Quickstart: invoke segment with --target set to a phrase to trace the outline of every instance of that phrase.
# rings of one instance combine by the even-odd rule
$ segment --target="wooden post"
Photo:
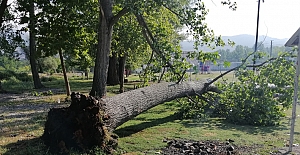
[[[296,115],[296,108],[298,97],[298,86],[299,76],[299,72],[300,66],[299,68],[300,62],[300,40],[298,43],[298,52],[296,64],[296,72],[294,84],[294,98],[293,103],[292,114],[291,127],[290,134],[289,149],[290,153],[292,151],[294,136],[294,130]],[[298,36],[300,36],[299,33]]]

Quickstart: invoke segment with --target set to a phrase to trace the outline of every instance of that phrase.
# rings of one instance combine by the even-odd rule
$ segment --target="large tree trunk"
[[[118,65],[117,64],[118,60],[117,62],[117,58],[116,54],[114,54],[110,57],[109,58],[109,65],[108,70],[107,81],[107,85],[113,85],[113,86],[118,84],[120,83],[117,70],[118,66],[117,68]]]
[[[59,51],[59,55],[61,63],[63,73],[64,79],[66,89],[66,93],[68,97],[71,93],[71,91],[68,78],[67,75],[65,65],[63,58],[63,54],[61,48]]]
[[[30,21],[29,26],[30,34],[29,32],[30,38],[29,50],[30,54],[30,62],[32,74],[33,79],[34,83],[34,88],[37,89],[42,88],[44,87],[41,82],[39,76],[37,68],[36,58],[36,54],[35,37],[35,19],[34,8],[34,4],[33,0],[31,0],[30,3]]]
[[[7,91],[5,91],[2,87],[2,82],[0,80],[0,93],[7,93]]]
[[[118,70],[119,75],[120,87],[119,92],[122,93],[124,92],[124,73],[125,67],[126,57],[125,55],[119,58],[119,72]]]
[[[8,0],[2,0],[0,7],[0,29],[2,26],[3,20],[5,9],[6,11],[7,5]]]
[[[205,81],[200,81],[196,82],[186,82],[178,84],[170,82],[159,83],[155,84],[149,86],[126,92],[114,96],[110,98],[102,99],[106,104],[105,110],[109,117],[110,117],[109,122],[108,129],[112,130],[136,116],[145,111],[159,104],[173,100],[177,98],[180,98],[188,96],[194,96],[198,94],[202,94],[208,91],[216,91],[217,89],[211,86],[207,88],[203,89],[205,85]]]
[[[85,76],[87,81],[89,78],[89,69],[86,69],[85,72]]]
[[[192,96],[200,94],[203,94],[208,91],[216,91],[217,89],[211,86],[207,86],[205,82],[202,81],[198,82],[187,82],[178,84],[174,83],[161,83],[119,94],[109,98],[104,98],[97,100],[91,96],[89,97],[80,94],[72,93],[71,98],[72,102],[70,106],[66,108],[54,108],[49,111],[45,127],[44,133],[42,137],[46,145],[50,146],[50,151],[54,153],[65,152],[72,148],[84,150],[97,146],[101,148],[108,153],[110,153],[117,143],[116,139],[117,137],[110,133],[117,127],[143,112],[155,106],[164,102],[187,96]]]
[[[98,34],[98,46],[96,56],[95,64],[93,81],[92,88],[90,94],[90,95],[95,96],[103,97],[106,96],[106,86],[107,76],[109,61],[109,56],[111,47],[112,33],[113,28],[111,24],[108,22],[113,18],[112,9],[113,2],[110,0],[101,0],[100,2],[99,0],[100,6],[100,15],[99,20],[100,24]]]

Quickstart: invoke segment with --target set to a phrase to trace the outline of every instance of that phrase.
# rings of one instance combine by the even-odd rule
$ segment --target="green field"
[[[291,110],[286,111],[287,116],[283,118],[280,126],[269,127],[241,126],[227,123],[223,118],[210,118],[188,119],[184,120],[180,119],[176,113],[180,105],[177,101],[172,101],[157,106],[141,114],[117,128],[114,132],[119,135],[119,147],[116,154],[156,154],[162,148],[166,146],[164,139],[182,139],[205,140],[217,140],[224,141],[227,139],[233,139],[235,144],[242,146],[253,147],[253,154],[259,154],[266,155],[284,146],[289,138]],[[66,97],[64,94],[63,81],[60,75],[55,75],[55,80],[42,83],[49,88],[44,90],[57,89],[60,94],[56,94],[47,96],[42,96],[34,100],[5,101],[0,103],[0,154],[10,155],[37,154],[35,155],[49,154],[49,151],[39,138],[42,134],[48,110],[52,107],[69,106],[63,102]],[[78,91],[87,94],[91,88],[92,80],[82,80],[80,76],[73,75],[69,75],[71,87],[72,91]],[[9,90],[18,90],[18,92],[37,92],[24,84],[15,85],[14,87],[6,85],[4,81],[3,86]],[[220,74],[215,72],[211,74],[192,74],[191,80],[200,79],[212,78]],[[137,76],[131,74],[129,81],[126,85],[126,90],[133,89],[135,85],[141,84],[141,82],[137,82]],[[295,132],[295,143],[300,143],[300,126],[299,121],[296,121]],[[118,86],[108,86],[108,95],[112,96],[118,92]],[[233,74],[230,74],[225,77],[229,80],[234,80]],[[300,110],[298,105],[297,114],[299,115]],[[73,154],[79,154],[75,152]]]

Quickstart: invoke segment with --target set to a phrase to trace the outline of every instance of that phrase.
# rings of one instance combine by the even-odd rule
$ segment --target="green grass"
[[[213,71],[208,74],[206,73],[203,74],[199,73],[188,73],[188,80],[195,80],[208,79],[212,79],[225,72],[223,71]],[[226,80],[230,81],[229,82],[237,80],[236,79],[236,78],[233,72],[232,72],[228,74],[227,74],[217,81]]]
[[[208,118],[196,120],[192,119],[185,120],[181,120],[175,115],[177,102],[170,102],[155,107],[120,126],[115,132],[120,136],[119,145],[124,152],[134,152],[134,154],[143,154],[144,152],[153,153],[157,152],[167,144],[163,142],[163,139],[181,139],[204,140],[217,140],[224,141],[229,138],[235,140],[235,144],[242,146],[261,146],[257,149],[252,150],[260,154],[268,154],[274,149],[283,147],[286,142],[289,138],[290,126],[288,126],[289,117],[283,118],[281,125],[273,127],[265,127],[243,126],[231,124],[227,123],[225,120],[218,118]],[[295,143],[299,143],[300,125],[298,121],[294,131],[296,131],[295,138]],[[286,113],[290,115],[290,110]],[[298,114],[300,111],[298,105]]]
[[[281,125],[273,127],[265,127],[243,126],[231,124],[220,118],[209,118],[181,120],[176,113],[179,107],[179,103],[175,101],[171,101],[157,106],[139,115],[133,119],[125,123],[116,129],[115,133],[119,135],[119,145],[118,152],[132,154],[154,154],[167,145],[163,139],[181,139],[179,138],[198,140],[217,140],[224,141],[229,138],[235,140],[235,144],[243,146],[261,146],[257,149],[252,150],[262,155],[269,154],[273,149],[283,147],[286,142],[289,138],[290,127],[289,122],[292,110],[286,111],[287,117],[283,118]],[[47,148],[40,139],[43,132],[44,124],[47,116],[47,112],[40,112],[38,105],[46,103],[55,106],[68,106],[62,103],[58,104],[57,99],[63,100],[65,96],[63,93],[58,95],[48,96],[38,100],[33,100],[13,102],[0,103],[0,108],[12,107],[1,112],[0,117],[0,154],[9,155],[36,154],[36,155],[49,154]],[[82,80],[81,77],[73,76],[69,76],[72,91],[79,91],[87,94],[91,87],[92,80]],[[55,80],[47,82],[42,83],[49,88],[64,89],[64,84],[61,76],[55,74]],[[137,76],[129,76],[129,82],[125,86],[126,91],[132,89],[136,86],[141,82],[132,82],[137,80]],[[300,123],[296,120],[295,133],[295,143],[300,143]],[[108,86],[108,95],[111,96],[118,93],[118,86]],[[212,78],[218,75],[217,72],[212,74],[205,74],[195,75],[195,78]],[[20,92],[27,91],[36,91],[31,88],[20,90],[22,88],[14,88],[10,90],[18,89]],[[31,105],[32,108],[17,108],[23,104]],[[234,80],[232,74],[227,77],[230,80]],[[298,115],[300,111],[300,108],[298,105],[297,110]],[[43,107],[48,111],[49,107]],[[10,114],[16,112],[14,116]],[[77,154],[76,152],[70,154]]]

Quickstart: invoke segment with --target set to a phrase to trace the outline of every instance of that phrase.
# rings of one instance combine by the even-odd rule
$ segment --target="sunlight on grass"
[[[181,120],[176,113],[179,108],[179,103],[175,101],[171,101],[157,106],[139,115],[133,119],[125,123],[116,129],[115,133],[119,135],[119,144],[118,153],[128,153],[125,155],[150,154],[155,154],[168,144],[162,140],[173,139],[213,140],[225,141],[227,139],[233,139],[235,144],[243,146],[259,146],[253,151],[262,155],[267,155],[274,149],[283,147],[289,139],[291,110],[286,111],[287,116],[282,119],[281,125],[273,127],[265,127],[243,126],[231,124],[227,123],[224,119],[218,118],[205,118]],[[11,101],[0,103],[0,107],[3,111],[0,116],[0,154],[10,155],[35,154],[49,154],[48,150],[39,137],[43,134],[44,124],[46,119],[47,113],[51,107],[56,107],[69,106],[65,101],[67,96],[64,93],[65,89],[63,79],[60,75],[54,74],[52,81],[43,82],[48,88],[61,90],[56,94],[49,96],[41,96],[36,100]],[[87,95],[92,86],[92,79],[82,81],[82,77],[70,74],[69,78],[72,91],[80,92]],[[142,83],[138,81],[139,79],[137,75],[130,75],[125,86],[126,91],[132,90],[136,86]],[[213,78],[219,75],[219,72],[214,72],[211,74],[192,74],[191,79],[202,79]],[[119,85],[107,87],[109,97],[119,93]],[[296,121],[295,132],[295,143],[300,143],[300,126],[299,121]],[[232,80],[236,80],[232,73],[224,77],[225,79]],[[20,86],[20,92],[27,91],[36,91],[30,88],[22,91]],[[298,105],[297,113],[299,116],[300,108]]]
[[[282,125],[273,127],[266,127],[244,126],[230,124],[219,118],[207,118],[196,120],[179,120],[174,113],[176,112],[176,108],[168,106],[168,102],[164,104],[159,105],[129,121],[117,128],[116,133],[120,136],[119,143],[120,148],[125,152],[144,153],[144,152],[153,153],[166,146],[166,143],[163,142],[164,139],[181,139],[204,140],[213,140],[226,141],[226,139],[233,139],[235,144],[242,146],[255,146],[254,152],[262,154],[269,154],[271,150],[277,149],[283,147],[286,142],[289,138],[289,132],[290,128],[288,125],[288,119],[284,118],[282,121]],[[295,143],[299,143],[300,139],[299,138],[300,125],[298,121],[296,127]],[[298,106],[298,113],[300,110]]]

